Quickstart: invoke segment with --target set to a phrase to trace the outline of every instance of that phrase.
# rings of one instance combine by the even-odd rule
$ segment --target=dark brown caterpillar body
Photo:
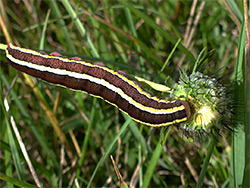
[[[6,52],[9,64],[16,69],[51,83],[60,85],[77,90],[81,90],[101,98],[117,107],[129,115],[135,120],[143,124],[154,127],[162,127],[184,122],[189,118],[189,104],[185,101],[177,101],[179,100],[172,101],[164,100],[150,94],[133,81],[128,78],[124,72],[115,71],[102,64],[94,63],[88,63],[78,58],[69,59],[64,57],[57,53],[53,53],[48,55],[31,50],[22,48],[9,44],[6,50]]]

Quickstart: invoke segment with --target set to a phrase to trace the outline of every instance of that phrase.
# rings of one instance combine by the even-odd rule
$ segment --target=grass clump
[[[204,144],[185,142],[175,126],[167,131],[163,140],[165,144],[159,139],[161,130],[139,125],[107,103],[80,92],[75,92],[40,81],[16,71],[7,64],[5,54],[1,51],[1,85],[0,169],[2,173],[0,186],[22,186],[26,183],[38,186],[51,187],[98,187],[103,186],[116,187],[119,181],[115,174],[114,167],[108,156],[112,155],[120,172],[128,186],[148,187],[179,186],[206,186],[223,187],[249,185],[247,179],[249,172],[245,168],[250,161],[244,155],[250,151],[243,146],[247,143],[248,130],[244,128],[244,117],[236,119],[232,127],[237,126],[237,132],[223,132],[221,137]],[[0,33],[1,43],[11,42],[26,48],[48,52],[57,51],[66,56],[72,57],[77,56],[89,61],[103,62],[111,68],[126,71],[130,74],[163,84],[169,77],[177,82],[179,69],[188,70],[195,65],[196,60],[203,48],[205,54],[215,49],[211,62],[204,70],[215,77],[223,77],[225,82],[232,83],[236,81],[240,87],[238,91],[244,92],[246,88],[243,83],[245,75],[244,57],[245,33],[242,5],[231,1],[116,1],[64,1],[10,1],[1,4],[1,27],[4,32]],[[239,101],[245,100],[240,92],[232,95],[237,95]],[[151,92],[161,96],[161,94],[147,88]],[[10,115],[6,110],[6,106],[10,107]],[[13,126],[13,120],[16,125],[16,131]],[[21,148],[22,142],[26,149]]]

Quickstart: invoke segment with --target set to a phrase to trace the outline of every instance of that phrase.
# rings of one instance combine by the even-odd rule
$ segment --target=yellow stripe
[[[41,65],[33,64],[34,63],[19,60],[10,55],[6,48],[6,53],[8,58],[12,61],[22,66],[26,66],[35,70],[46,71],[54,74],[61,75],[66,75],[78,79],[85,79],[95,83],[100,84],[113,91],[117,93],[124,99],[128,102],[133,105],[140,110],[148,112],[152,114],[162,115],[166,114],[171,114],[186,109],[182,104],[181,106],[167,109],[157,109],[150,107],[145,106],[137,102],[130,97],[126,94],[119,88],[104,80],[85,74],[73,72],[66,70],[52,68]],[[25,53],[36,55],[45,58],[51,58],[60,60],[67,63],[72,63],[70,62],[79,63],[91,67],[96,67],[104,70],[114,75],[118,76],[125,81],[130,85],[137,89],[139,93],[144,95],[150,99],[156,101],[160,103],[173,103],[176,101],[167,101],[151,95],[144,91],[137,85],[126,77],[113,70],[106,67],[93,64],[82,61],[77,61],[64,58],[55,56],[44,55],[38,52],[31,50],[14,46],[10,43],[10,47]],[[171,122],[167,122],[159,124],[153,124],[141,121],[132,117],[132,119],[140,123],[153,127],[158,127],[169,126],[178,123],[185,122],[187,119],[187,117],[180,119],[176,119]],[[115,104],[108,101],[102,97],[97,95],[89,94],[92,96],[100,98],[104,100],[110,104],[118,108],[126,114],[129,115],[129,114],[121,109]],[[65,85],[55,84],[62,86],[67,88]],[[88,93],[83,91],[81,92]]]
[[[181,106],[167,109],[157,109],[150,107],[145,106],[139,103],[132,98],[126,94],[119,88],[104,80],[85,74],[73,72],[67,70],[59,69],[52,68],[41,65],[34,64],[30,62],[22,61],[13,57],[13,56],[8,53],[7,54],[7,58],[19,65],[24,66],[31,68],[35,70],[46,71],[54,74],[61,75],[65,75],[78,79],[84,79],[106,87],[114,92],[118,93],[122,98],[126,100],[137,108],[143,111],[145,111],[154,114],[169,114],[182,110],[184,110],[184,106],[182,104]]]
[[[162,99],[159,98],[155,96],[152,96],[148,93],[144,91],[139,87],[132,81],[130,80],[126,77],[111,69],[107,67],[101,66],[83,61],[77,61],[68,59],[61,57],[45,55],[42,54],[33,50],[25,49],[26,48],[17,47],[11,44],[10,43],[11,48],[22,51],[23,52],[35,55],[42,57],[47,58],[57,59],[63,61],[63,62],[72,63],[72,62],[77,63],[83,64],[83,65],[91,67],[96,67],[102,69],[115,75],[118,76],[130,85],[137,89],[139,92],[140,93],[144,95],[150,99],[151,99],[160,103],[173,103],[176,101],[169,101]]]

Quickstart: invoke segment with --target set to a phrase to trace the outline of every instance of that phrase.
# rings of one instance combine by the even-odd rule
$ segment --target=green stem
[[[149,187],[150,182],[154,173],[155,173],[155,169],[158,163],[158,161],[160,157],[163,150],[162,148],[165,144],[168,137],[171,129],[173,128],[171,127],[166,127],[168,128],[163,128],[161,131],[161,138],[158,142],[155,150],[154,151],[148,166],[146,172],[144,176],[143,184],[143,188],[145,188]]]
[[[200,174],[196,187],[196,188],[200,188],[203,182],[207,169],[207,168],[209,164],[210,159],[212,155],[215,145],[216,138],[212,137],[212,141],[211,139],[208,149],[207,155],[204,162],[203,167]]]

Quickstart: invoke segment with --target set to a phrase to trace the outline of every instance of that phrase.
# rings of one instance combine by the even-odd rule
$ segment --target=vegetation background
[[[27,186],[60,187],[115,187],[120,184],[114,169],[118,167],[122,177],[129,187],[192,187],[196,186],[225,187],[250,186],[249,159],[249,133],[249,114],[245,114],[246,98],[249,94],[249,73],[247,77],[248,81],[244,85],[245,75],[245,38],[244,10],[248,16],[246,0],[244,8],[243,0],[185,1],[177,0],[115,1],[105,0],[87,1],[68,0],[54,1],[30,0],[16,1],[0,0],[1,15],[0,20],[2,32],[0,34],[1,43],[6,44],[10,42],[25,48],[48,52],[57,51],[66,56],[72,57],[77,56],[89,61],[103,62],[112,69],[127,71],[131,75],[135,75],[164,85],[168,76],[177,81],[180,69],[191,72],[199,53],[204,49],[205,54],[211,50],[215,50],[209,61],[213,62],[204,71],[212,76],[221,77],[226,84],[236,83],[237,87],[233,92],[236,100],[240,104],[235,106],[237,119],[230,126],[238,128],[233,132],[223,130],[219,138],[203,144],[186,142],[176,126],[169,129],[165,137],[166,142],[162,148],[160,140],[160,130],[140,125],[106,102],[88,95],[52,85],[20,73],[8,65],[4,51],[1,51],[1,63],[0,76],[1,80],[0,143],[0,169],[1,187]],[[115,167],[112,163],[110,155],[114,157]],[[212,157],[208,157],[209,151],[213,151]],[[161,94],[147,88],[151,93]],[[179,45],[175,48],[178,39],[181,39]],[[216,148],[210,145],[215,142]]]

